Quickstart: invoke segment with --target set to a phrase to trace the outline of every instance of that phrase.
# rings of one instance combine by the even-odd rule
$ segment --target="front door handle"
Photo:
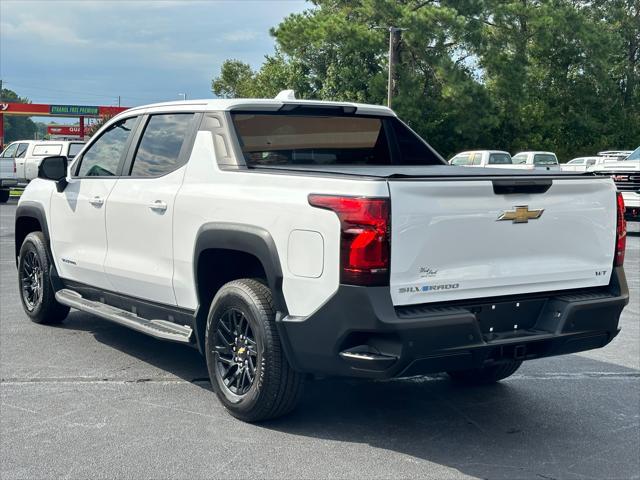
[[[149,208],[153,211],[159,212],[163,212],[167,210],[167,205],[164,201],[158,200],[156,200],[148,205]]]
[[[96,207],[100,207],[104,204],[104,200],[100,197],[99,196],[95,196],[88,202],[90,203],[94,206]]]

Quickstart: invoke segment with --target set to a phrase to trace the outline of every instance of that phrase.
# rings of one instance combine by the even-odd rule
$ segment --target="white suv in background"
[[[59,141],[37,140],[22,140],[11,143],[4,152],[7,152],[11,149],[15,163],[15,177],[20,184],[27,183],[37,177],[38,173],[38,168],[43,158],[50,156],[66,156],[70,162],[75,156],[81,150],[85,143],[81,141]]]

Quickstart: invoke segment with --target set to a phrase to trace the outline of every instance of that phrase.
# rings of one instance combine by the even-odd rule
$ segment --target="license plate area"
[[[515,332],[532,329],[535,325],[547,301],[546,299],[532,299],[524,300],[495,303],[489,303],[471,307],[470,309],[475,315],[479,324],[481,332],[486,335],[509,332]]]

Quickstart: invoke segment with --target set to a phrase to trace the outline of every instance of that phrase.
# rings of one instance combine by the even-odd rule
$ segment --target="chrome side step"
[[[150,320],[140,317],[135,314],[103,303],[90,300],[84,298],[79,293],[69,289],[62,289],[57,291],[55,297],[58,302],[62,304],[97,316],[132,329],[149,335],[156,338],[181,343],[190,343],[193,331],[191,327],[180,325],[164,320]]]

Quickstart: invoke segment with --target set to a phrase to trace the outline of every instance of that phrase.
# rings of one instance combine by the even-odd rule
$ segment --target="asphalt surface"
[[[442,376],[375,382],[328,380],[309,382],[299,409],[287,418],[258,425],[245,424],[226,414],[211,391],[204,363],[194,350],[180,345],[165,343],[74,310],[60,328],[32,324],[21,310],[13,254],[13,224],[15,202],[0,207],[0,479],[19,478],[393,478],[582,479],[628,479],[640,477],[640,235],[629,237],[626,264],[632,298],[621,319],[622,333],[606,348],[586,353],[526,362],[515,376],[493,387],[458,388]]]

